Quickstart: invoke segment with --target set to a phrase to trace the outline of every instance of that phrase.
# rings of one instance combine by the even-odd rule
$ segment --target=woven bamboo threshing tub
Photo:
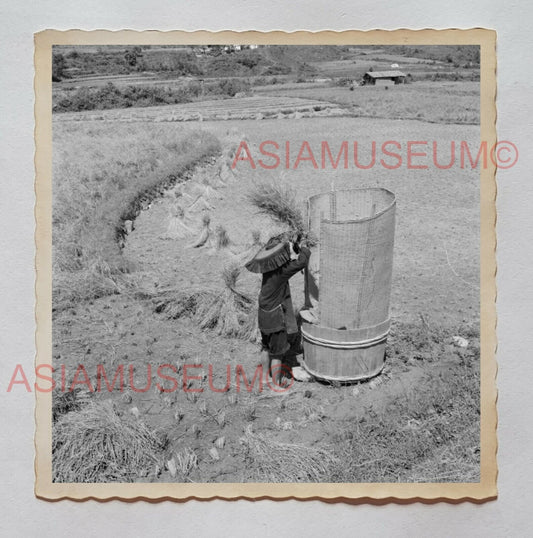
[[[302,321],[302,333],[304,345],[304,366],[308,372],[320,379],[350,382],[367,378],[378,374],[384,366],[385,346],[390,326],[389,311],[391,286],[395,219],[395,198],[392,192],[380,188],[363,188],[328,192],[311,197],[308,203],[308,222],[310,231],[319,239],[319,244],[313,248],[310,266],[306,276],[306,302],[308,306],[318,301],[318,324]]]

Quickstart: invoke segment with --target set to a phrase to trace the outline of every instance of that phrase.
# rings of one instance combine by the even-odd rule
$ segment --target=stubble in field
[[[287,183],[302,203],[309,196],[332,188],[380,186],[395,192],[398,206],[391,315],[394,321],[385,370],[378,379],[353,386],[297,385],[281,399],[236,390],[234,376],[226,393],[209,390],[208,366],[213,366],[215,387],[224,387],[228,365],[233,374],[241,364],[251,379],[259,356],[257,345],[204,330],[187,314],[173,320],[147,296],[123,293],[90,301],[80,299],[73,309],[56,314],[54,349],[58,361],[69,364],[70,380],[76,365],[83,362],[92,376],[97,365],[103,363],[111,370],[121,363],[136,365],[142,380],[148,366],[170,362],[182,368],[188,364],[195,364],[200,378],[193,386],[204,390],[191,394],[180,389],[169,396],[154,390],[122,400],[116,392],[94,395],[94,399],[113,399],[120,413],[135,413],[151,427],[168,433],[168,445],[156,458],[173,463],[150,474],[150,481],[358,481],[475,481],[479,475],[479,328],[479,171],[465,169],[435,170],[337,169],[315,170],[308,162],[296,169],[254,170],[242,162],[234,171],[237,181],[220,188],[221,197],[211,212],[212,226],[223,226],[234,248],[246,250],[252,230],[260,230],[264,241],[275,226],[246,200],[255,182],[276,179]],[[367,149],[373,140],[477,140],[479,132],[476,126],[431,125],[423,122],[345,118],[312,118],[293,121],[282,120],[205,122],[201,126],[223,141],[231,131],[245,136],[254,152],[262,140],[290,141],[296,151],[305,139],[314,149],[325,139],[336,149],[342,140],[356,140]],[[128,237],[121,260],[135,268],[140,281],[184,290],[221,285],[221,270],[231,257],[230,252],[185,249],[186,240],[162,241],[169,198],[138,215],[135,231]],[[91,185],[97,185],[98,154],[105,146],[105,123],[63,133],[77,135],[70,144],[63,137],[58,147],[67,162],[77,147],[90,147],[92,158],[73,172],[78,179],[90,170]],[[167,161],[156,153],[167,131],[153,129],[143,139],[143,153],[136,165],[141,176],[153,178],[159,164],[171,161],[172,149],[166,148]],[[243,275],[242,289],[257,291],[257,275]],[[302,278],[298,276],[291,282],[296,303],[301,300]],[[452,343],[456,333],[469,339],[469,347],[463,351]],[[113,151],[114,159],[121,150],[121,140]],[[80,200],[79,191],[64,200]],[[97,203],[81,206],[101,211]],[[92,238],[103,237],[95,227]],[[76,220],[77,210],[64,223]],[[204,173],[215,173],[208,166]]]

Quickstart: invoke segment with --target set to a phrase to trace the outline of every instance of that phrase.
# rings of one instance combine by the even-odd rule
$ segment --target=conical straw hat
[[[277,269],[290,260],[290,250],[289,243],[285,241],[274,245],[269,248],[265,247],[260,250],[254,257],[254,258],[245,264],[246,269],[255,273],[266,273]]]

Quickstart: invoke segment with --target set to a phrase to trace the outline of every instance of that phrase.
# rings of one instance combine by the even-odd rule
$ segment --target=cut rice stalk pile
[[[53,482],[80,482],[84,483],[107,482],[133,482],[150,473],[156,465],[162,466],[162,458],[166,443],[139,421],[118,414],[112,402],[91,403],[80,410],[70,412],[62,416],[55,424],[53,433],[52,454]]]
[[[249,312],[242,326],[241,331],[241,338],[244,340],[249,341],[253,343],[261,343],[261,334],[259,330],[258,321],[258,302],[257,295],[251,307],[250,306]]]
[[[154,295],[146,292],[141,296],[151,299],[155,306],[153,310],[157,313],[164,313],[169,319],[178,319],[184,317],[190,317],[201,329],[212,330],[217,334],[224,336],[233,337],[257,343],[259,334],[257,323],[257,300],[247,293],[237,289],[237,281],[242,269],[238,261],[234,261],[223,269],[222,276],[225,285],[222,290],[218,289],[184,291],[172,289],[161,291]]]
[[[289,230],[307,239],[307,243],[311,246],[316,243],[316,240],[308,236],[308,230],[299,204],[297,200],[295,191],[284,185],[280,182],[265,182],[256,184],[251,192],[248,196],[248,200],[254,205],[263,213],[270,216],[279,222],[288,226]]]
[[[251,203],[260,209],[260,211],[274,218],[280,222],[289,226],[292,230],[303,233],[305,229],[303,216],[296,198],[295,192],[291,189],[278,182],[265,182],[256,184],[248,197]]]
[[[226,229],[223,226],[219,225],[216,229],[216,248],[219,249],[229,247],[231,243],[231,241],[228,234]]]
[[[57,388],[53,391],[52,406],[52,419],[54,422],[67,413],[73,411],[77,411],[89,403],[92,393],[84,391],[79,387],[71,391],[61,391]]]
[[[238,278],[242,269],[238,263],[232,263],[223,269],[222,277],[225,285],[223,291],[215,296],[213,299],[199,304],[195,318],[201,329],[211,329],[220,335],[239,338],[246,338],[249,330],[247,323],[253,301],[251,297],[236,288]]]
[[[209,214],[204,214],[202,218],[202,227],[199,234],[198,238],[194,241],[192,243],[188,244],[186,248],[199,248],[208,246],[212,247],[210,223],[211,221]]]
[[[277,442],[263,435],[254,433],[249,425],[240,441],[245,449],[245,456],[254,472],[253,479],[259,482],[279,483],[284,482],[320,482],[327,478],[330,471],[330,467],[336,462],[335,458],[328,450],[311,448],[304,445],[283,443]]]
[[[157,313],[165,313],[169,319],[178,319],[182,317],[195,317],[199,305],[214,300],[216,292],[208,290],[196,290],[191,292],[187,292],[179,290],[168,290],[160,293],[154,299],[155,306],[154,311]]]
[[[53,277],[53,310],[57,312],[70,308],[78,304],[82,301],[94,299],[107,295],[118,294],[124,291],[128,286],[128,275],[121,273],[111,274],[95,262],[89,266],[71,272],[59,271],[54,270]]]

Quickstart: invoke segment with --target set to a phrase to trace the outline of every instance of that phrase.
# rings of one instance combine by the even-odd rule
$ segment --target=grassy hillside
[[[204,50],[191,47],[129,47],[117,48],[103,47],[95,51],[93,47],[55,47],[53,59],[54,67],[54,81],[92,75],[120,75],[136,73],[155,73],[165,76],[229,77],[311,73],[322,75],[328,74],[328,63],[342,61],[365,63],[365,57],[387,56],[386,62],[409,59],[423,59],[435,62],[442,62],[458,67],[479,65],[479,47],[471,45],[457,46],[359,46],[355,47],[339,46],[261,46],[254,50],[225,50],[221,47]]]
[[[362,81],[365,72],[389,70],[394,65],[407,74],[406,82],[479,81],[479,46],[298,46],[278,45],[239,49],[235,46],[210,46],[201,47],[183,46],[149,47],[54,47],[52,76],[53,82],[53,112],[154,106],[232,97],[238,94],[255,92],[259,86],[284,86],[297,83],[338,86],[351,86]]]
[[[399,55],[445,62],[453,64],[461,64],[470,63],[479,65],[480,59],[480,47],[477,45],[461,45],[457,46],[441,45],[428,45],[424,46],[397,46],[383,47],[389,50],[390,53]]]
[[[118,108],[145,107],[185,103],[217,97],[232,97],[239,93],[250,92],[250,84],[245,80],[237,78],[220,80],[203,84],[197,81],[188,81],[178,86],[159,86],[132,85],[122,86],[108,82],[104,85],[93,87],[84,86],[56,95],[53,104],[52,112],[73,112],[87,110],[101,110]]]
[[[124,220],[133,220],[143,200],[155,197],[161,189],[176,181],[178,176],[196,163],[218,151],[219,145],[215,137],[205,132],[167,126],[96,125],[56,124],[54,130],[53,189],[53,227],[54,307],[68,305],[71,300],[94,298],[117,290],[121,274],[131,270],[123,258],[118,241]]]

